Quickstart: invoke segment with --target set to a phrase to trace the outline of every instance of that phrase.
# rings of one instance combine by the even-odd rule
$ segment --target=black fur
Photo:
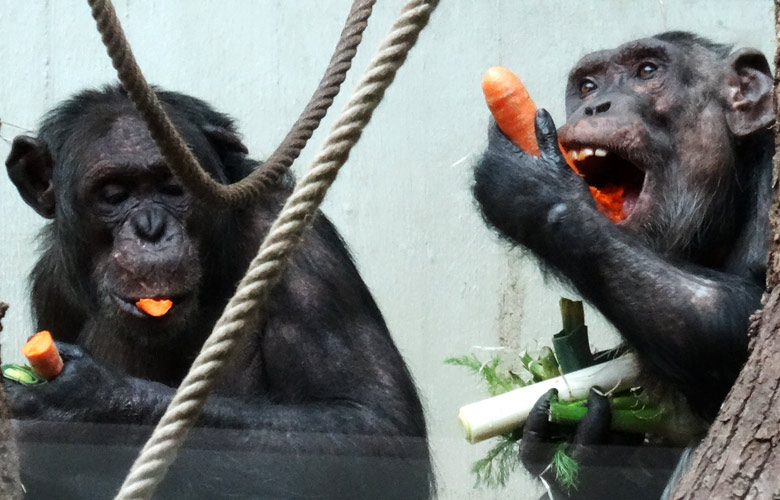
[[[64,349],[65,371],[48,385],[32,387],[10,386],[15,416],[67,424],[88,422],[117,425],[150,425],[158,420],[247,267],[292,186],[289,177],[281,180],[258,205],[236,212],[218,211],[198,204],[156,165],[161,159],[121,87],[115,86],[80,93],[46,115],[37,138],[18,138],[8,161],[9,175],[37,211],[53,218],[41,235],[41,256],[31,275],[33,306],[37,327],[51,330]],[[262,321],[236,350],[199,422],[210,429],[247,429],[247,438],[220,440],[217,455],[187,472],[187,491],[202,498],[241,498],[288,497],[365,498],[366,494],[398,498],[428,498],[431,479],[424,416],[411,377],[387,330],[381,314],[334,226],[320,213],[265,308]],[[260,165],[247,157],[231,119],[200,100],[173,92],[157,93],[180,132],[207,171],[222,183],[238,180]],[[136,297],[164,295],[183,292],[179,313],[175,308],[163,318],[149,318],[117,308],[113,294]],[[116,488],[121,477],[108,476],[92,482]],[[283,455],[314,459],[292,466]],[[94,498],[75,484],[73,498]],[[33,443],[38,426],[29,426],[25,439]],[[264,464],[278,454],[280,467]],[[219,478],[217,489],[208,482],[213,473]],[[119,151],[138,150],[136,156],[119,155]],[[261,461],[237,466],[244,459]],[[53,191],[54,213],[48,210]],[[102,431],[88,426],[86,434]],[[329,459],[332,453],[349,459]]]
[[[603,313],[656,376],[680,390],[694,409],[707,419],[713,419],[747,356],[749,315],[759,307],[764,284],[768,238],[768,209],[771,198],[771,160],[775,147],[769,127],[775,121],[771,101],[772,78],[764,56],[753,50],[736,51],[688,33],[670,32],[586,56],[571,72],[567,92],[567,123],[556,132],[549,115],[541,110],[536,123],[542,158],[523,153],[492,123],[488,148],[476,167],[474,193],[487,222],[512,243],[528,248],[539,262]],[[608,186],[603,173],[611,168],[642,171],[644,185],[628,218],[617,225],[599,213],[585,182]],[[577,162],[585,178],[571,171],[556,144],[559,137],[565,149],[579,151],[586,147],[607,149],[609,162],[595,157]],[[602,486],[587,485],[574,497],[609,498]],[[661,494],[651,489],[646,498]]]

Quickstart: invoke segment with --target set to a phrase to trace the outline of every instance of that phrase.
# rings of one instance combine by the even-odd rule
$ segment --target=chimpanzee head
[[[659,250],[675,253],[690,253],[709,245],[718,245],[739,223],[740,201],[753,173],[743,171],[756,162],[743,161],[744,145],[751,136],[765,133],[774,120],[772,105],[772,78],[766,58],[754,49],[732,50],[687,33],[669,32],[587,55],[570,72],[566,96],[567,122],[559,131],[560,141],[589,185],[599,189],[622,188],[624,198],[622,226],[641,235]]]
[[[70,307],[81,317],[104,324],[115,333],[135,336],[132,342],[166,340],[186,327],[186,323],[197,317],[209,272],[217,272],[230,264],[224,241],[233,230],[229,216],[201,206],[176,182],[146,127],[119,86],[81,93],[57,107],[45,117],[37,137],[17,136],[6,163],[9,175],[25,201],[41,215],[52,220],[44,235],[44,253],[34,273],[34,287],[49,287],[50,291],[37,291],[51,303],[36,303],[35,308]],[[244,176],[254,165],[245,158],[246,149],[237,137],[231,120],[199,100],[171,92],[158,92],[169,116],[203,167],[219,182],[232,182]],[[135,306],[140,298],[170,299],[174,305],[166,315],[154,318]],[[56,333],[59,325],[45,325]]]

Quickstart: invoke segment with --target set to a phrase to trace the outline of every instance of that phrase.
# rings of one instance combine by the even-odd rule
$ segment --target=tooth
[[[577,160],[578,158],[578,153],[576,150],[572,150],[571,152],[570,150],[570,156],[573,160]]]
[[[594,154],[593,149],[589,148],[584,148],[580,151],[579,155],[579,159],[584,159]]]
[[[594,154],[598,157],[603,157],[607,156],[607,152],[606,150],[602,148],[599,148],[595,150]]]

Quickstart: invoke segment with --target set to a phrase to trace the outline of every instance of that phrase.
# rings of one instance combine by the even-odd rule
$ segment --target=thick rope
[[[136,461],[117,496],[117,500],[144,500],[150,498],[199,415],[223,365],[242,336],[258,323],[258,313],[281,274],[333,181],[373,113],[429,18],[439,0],[411,0],[406,5],[372,60],[305,177],[300,180],[274,223],[236,291],[180,386],[169,407]]]
[[[227,208],[244,208],[256,200],[286,172],[300,153],[326,113],[338,92],[354,57],[376,0],[358,0],[354,1],[336,48],[327,69],[310,101],[278,148],[267,158],[262,167],[240,181],[227,186],[217,182],[204,171],[165,113],[155,93],[146,81],[134,57],[112,4],[110,0],[88,0],[99,31],[120,80],[139,113],[148,126],[152,137],[176,176],[190,193],[211,206]]]

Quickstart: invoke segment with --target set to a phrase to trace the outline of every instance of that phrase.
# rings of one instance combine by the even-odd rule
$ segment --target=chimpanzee
[[[42,255],[31,273],[32,301],[37,328],[52,330],[65,360],[64,372],[46,385],[8,387],[16,418],[60,422],[60,441],[68,431],[84,441],[124,445],[119,435],[146,435],[133,425],[156,423],[214,325],[292,187],[287,175],[258,204],[235,211],[221,211],[199,204],[176,181],[124,91],[118,85],[79,93],[46,114],[36,137],[17,136],[7,161],[8,173],[25,201],[50,221],[42,233]],[[236,350],[199,422],[217,440],[200,439],[207,452],[191,460],[193,469],[180,471],[181,482],[168,487],[166,498],[309,498],[428,498],[431,480],[424,416],[411,376],[390,336],[380,312],[334,226],[320,213],[264,310],[263,321]],[[203,167],[219,182],[232,184],[261,164],[249,158],[231,119],[197,98],[160,90],[157,96]],[[98,482],[105,481],[107,491],[115,491],[123,476],[102,479],[86,470],[72,472],[73,456],[53,486],[64,499],[77,474],[90,479],[84,492],[72,493],[74,498],[100,498]],[[173,301],[165,315],[148,314],[138,305],[141,298]],[[106,448],[92,447],[100,458],[89,466],[99,468],[112,459]],[[89,436],[82,436],[75,422],[104,424]],[[123,457],[119,473],[126,473],[135,450]],[[50,444],[30,437],[27,443]],[[44,424],[30,425],[34,432]]]
[[[774,149],[770,128],[774,121],[771,72],[764,56],[754,49],[733,49],[684,32],[668,32],[584,56],[570,73],[566,93],[567,123],[557,131],[549,114],[541,109],[536,116],[536,133],[542,157],[529,156],[514,146],[493,122],[487,149],[476,167],[474,194],[487,221],[505,237],[529,250],[544,267],[570,285],[605,316],[637,352],[650,372],[678,389],[701,416],[712,420],[746,358],[748,318],[759,306],[764,285],[768,238],[768,209],[771,199],[771,159]],[[541,472],[537,443],[548,440],[553,430],[541,415],[547,402],[543,397],[525,427],[523,451],[526,465],[533,473]],[[574,442],[581,445],[606,441],[609,416],[597,394],[591,394],[589,418],[581,424]],[[591,193],[590,189],[622,189],[622,212],[615,223],[599,211],[609,212]],[[603,488],[617,483],[608,469],[601,471],[601,483],[586,485],[572,495],[610,498]],[[619,492],[616,498],[658,498],[659,490]],[[567,164],[558,142],[578,167],[579,176]]]

